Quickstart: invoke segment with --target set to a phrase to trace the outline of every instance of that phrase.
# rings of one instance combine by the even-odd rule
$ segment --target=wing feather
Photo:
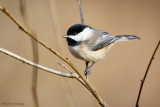
[[[115,42],[118,38],[115,37],[117,36],[113,36],[106,32],[98,30],[95,30],[95,32],[94,37],[96,38],[92,39],[93,40],[89,42],[90,49],[93,51],[96,51],[103,48],[104,47],[110,45],[110,44]]]

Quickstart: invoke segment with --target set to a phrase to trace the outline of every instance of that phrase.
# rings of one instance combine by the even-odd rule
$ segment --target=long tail
[[[132,35],[120,35],[115,37],[119,38],[118,42],[119,41],[123,41],[134,40],[140,40],[140,38],[136,36]]]

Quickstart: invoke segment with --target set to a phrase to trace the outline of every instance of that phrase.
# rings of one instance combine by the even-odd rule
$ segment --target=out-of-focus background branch
[[[142,78],[145,72],[146,67],[157,42],[160,38],[159,33],[160,22],[159,21],[160,17],[159,13],[160,5],[160,1],[156,0],[141,1],[131,0],[128,1],[124,0],[120,1],[114,0],[105,1],[107,0],[96,1],[90,0],[89,1],[83,0],[83,13],[85,17],[85,24],[104,30],[114,35],[125,34],[135,34],[143,39],[140,41],[136,41],[120,43],[113,47],[110,52],[104,60],[100,61],[93,67],[92,74],[90,77],[90,81],[94,83],[98,91],[107,102],[113,107],[126,107],[135,106],[135,104],[139,87]],[[39,39],[44,41],[55,49],[58,47],[55,41],[58,41],[59,47],[58,51],[73,61],[80,71],[84,71],[85,65],[82,61],[75,59],[69,52],[67,48],[66,42],[62,37],[70,26],[76,23],[80,23],[79,11],[77,3],[77,0],[27,0],[27,11],[29,23],[36,32]],[[24,103],[24,107],[33,107],[34,104],[30,90],[31,83],[32,68],[26,65],[12,59],[2,54],[0,57],[0,97],[0,103],[7,102]],[[39,72],[38,83],[39,102],[42,107],[45,106],[70,107],[72,100],[68,97],[64,97],[64,95],[73,95],[72,91],[63,92],[62,81],[66,81],[66,79],[51,75],[45,72]],[[24,33],[20,31],[14,23],[8,19],[8,17],[0,13],[0,46],[28,59],[32,59],[32,53],[30,39]],[[139,105],[145,107],[159,107],[160,105],[159,98],[160,100],[160,86],[159,88],[160,81],[159,77],[160,73],[159,61],[160,57],[158,54],[151,67],[146,80]],[[71,84],[77,99],[80,107],[83,106],[90,106],[94,107],[98,106],[93,97],[82,87],[78,83],[68,79],[67,82]],[[61,69],[55,62],[56,57],[42,47],[39,46],[39,63],[48,67]],[[20,22],[23,22],[19,9],[19,0],[9,1],[11,0],[1,0],[0,4],[8,8]],[[51,26],[51,20],[49,20],[49,14],[53,17],[55,24],[54,30]],[[49,2],[52,14],[48,13],[47,2]],[[160,53],[159,49],[157,53]],[[55,34],[53,33],[59,31]]]
[[[37,90],[38,78],[38,69],[35,67],[33,67],[32,78],[32,85],[31,87],[33,100],[35,107],[39,107],[38,96]],[[24,23],[27,29],[37,38],[36,34],[34,33],[33,29],[31,29],[28,23],[27,12],[26,4],[26,0],[19,0],[20,4],[20,12],[22,16],[23,20]],[[38,43],[31,38],[32,49],[33,53],[32,51],[33,55],[33,62],[38,64],[39,62],[38,46]]]

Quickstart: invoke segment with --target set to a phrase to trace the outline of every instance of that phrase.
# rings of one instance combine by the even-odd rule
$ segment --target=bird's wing
[[[94,51],[96,51],[103,48],[104,47],[109,45],[115,42],[118,38],[115,37],[117,36],[113,36],[106,32],[101,31],[97,31],[99,32],[95,35],[99,35],[95,38],[94,37],[94,41],[91,41],[89,45],[91,50]]]

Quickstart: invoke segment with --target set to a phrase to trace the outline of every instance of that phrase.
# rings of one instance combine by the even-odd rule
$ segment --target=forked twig
[[[50,51],[50,52],[54,53],[54,54],[65,62],[72,67],[74,71],[78,74],[79,78],[81,78],[88,88],[86,89],[90,89],[89,90],[92,94],[97,100],[102,107],[107,107],[107,105],[102,99],[99,95],[91,86],[82,76],[78,70],[76,69],[72,63],[63,57],[57,52],[52,49],[47,45],[41,41],[39,40],[35,37],[34,37],[32,33],[28,30],[19,22],[9,13],[7,9],[1,6],[0,5],[0,10],[4,12],[7,16],[9,16],[10,19],[17,25],[18,25],[18,27],[33,39],[39,43],[44,47]]]
[[[75,73],[71,71],[65,66],[59,62],[57,63],[59,64],[66,69],[69,70],[70,73],[65,73],[55,70],[54,70],[50,68],[48,68],[39,64],[35,63],[24,58],[9,51],[5,49],[1,48],[0,47],[0,52],[1,52],[11,57],[13,57],[13,58],[18,60],[24,63],[32,66],[37,68],[48,72],[59,76],[71,78],[75,78],[76,79],[90,91],[91,91],[81,78],[79,78],[79,76]]]
[[[139,107],[139,101],[141,94],[144,83],[147,76],[149,70],[152,62],[156,53],[158,48],[160,44],[160,41],[159,41],[153,53],[147,68],[145,74],[143,78],[143,80],[141,80],[141,83],[138,96],[137,98],[136,107]]]
[[[83,84],[90,92],[92,92],[84,82],[80,77],[79,79],[79,76],[75,73],[73,72],[68,68],[64,65],[58,61],[55,62],[57,63],[68,71],[73,75],[75,76],[77,80]]]

